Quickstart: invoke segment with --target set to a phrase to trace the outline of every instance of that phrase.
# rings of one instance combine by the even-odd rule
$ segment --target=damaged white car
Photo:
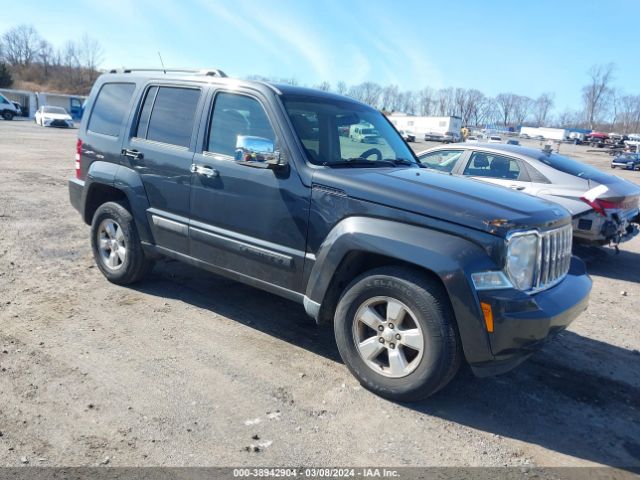
[[[501,185],[558,203],[570,211],[573,217],[574,242],[593,245],[617,245],[634,237],[639,233],[640,213],[640,187],[614,175],[606,174],[595,168],[549,151],[504,144],[458,144],[446,147],[438,147],[419,153],[418,157],[423,166],[442,172],[466,177]]]

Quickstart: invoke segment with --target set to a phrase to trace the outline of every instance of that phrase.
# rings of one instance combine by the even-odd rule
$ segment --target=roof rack
[[[144,72],[180,73],[199,75],[216,77],[225,78],[227,77],[226,73],[219,69],[169,69],[137,68],[128,68],[124,67],[120,69],[111,69],[108,73],[121,73]]]

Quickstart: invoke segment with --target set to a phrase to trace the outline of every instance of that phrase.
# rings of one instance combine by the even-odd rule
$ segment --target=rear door
[[[194,153],[195,134],[204,99],[203,87],[151,83],[146,86],[143,92],[137,113],[132,124],[131,134],[125,142],[122,151],[123,158],[140,174],[150,205],[148,216],[157,246],[183,253],[188,253],[188,224],[191,174],[190,169]]]
[[[533,186],[528,172],[522,160],[512,157],[491,152],[477,151],[473,151],[467,161],[461,173],[464,176],[503,186],[526,193],[535,194],[537,190]]]

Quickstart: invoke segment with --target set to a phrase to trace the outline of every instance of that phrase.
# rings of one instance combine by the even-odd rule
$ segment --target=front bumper
[[[583,262],[576,257],[573,257],[568,275],[557,286],[530,296],[514,289],[477,292],[480,302],[485,302],[491,305],[494,319],[494,332],[488,334],[491,349],[494,358],[486,362],[471,364],[474,373],[480,377],[502,373],[512,369],[541,347],[548,340],[564,329],[587,308],[592,282],[587,273]]]
[[[611,165],[613,166],[611,167],[618,167],[633,170],[636,168],[640,167],[640,163],[632,162],[619,162],[613,161]]]
[[[44,126],[52,127],[69,128],[73,127],[73,121],[69,120],[50,119],[46,119],[42,121]]]

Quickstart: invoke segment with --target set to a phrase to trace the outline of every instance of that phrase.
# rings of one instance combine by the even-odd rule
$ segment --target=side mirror
[[[262,137],[238,135],[237,140],[235,154],[235,161],[242,164],[262,168],[273,168],[271,167],[282,165],[281,155],[279,151],[275,149],[274,141]]]

